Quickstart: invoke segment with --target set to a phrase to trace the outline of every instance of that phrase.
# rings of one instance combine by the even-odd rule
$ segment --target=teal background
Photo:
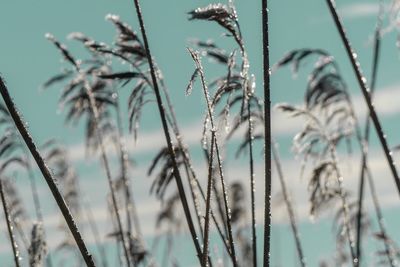
[[[138,30],[133,1],[88,0],[84,1],[76,0],[63,1],[57,0],[19,1],[2,0],[0,4],[0,72],[7,82],[16,103],[23,115],[36,142],[41,144],[49,138],[59,139],[71,147],[82,143],[83,127],[64,127],[64,115],[58,105],[59,88],[54,87],[44,92],[39,87],[51,76],[59,72],[62,66],[58,52],[43,36],[50,31],[78,55],[83,55],[79,45],[65,39],[66,34],[75,31],[81,31],[97,40],[111,43],[115,34],[113,26],[103,18],[109,13],[116,14]],[[215,24],[203,22],[189,22],[187,12],[199,6],[204,6],[213,1],[173,0],[168,1],[154,0],[141,1],[153,56],[163,72],[172,96],[179,122],[182,128],[188,127],[201,120],[205,107],[200,90],[194,90],[192,97],[185,96],[184,91],[194,67],[191,59],[186,50],[191,38],[214,39],[221,47],[232,48],[232,41],[221,35],[222,29]],[[354,95],[359,96],[359,89],[339,37],[330,17],[325,1],[271,0],[270,4],[270,41],[271,63],[275,63],[287,52],[293,49],[306,47],[326,49],[338,60],[343,75]],[[369,77],[372,58],[371,39],[376,20],[376,12],[366,12],[361,15],[348,14],[350,10],[358,5],[374,6],[377,1],[341,0],[336,2],[344,18],[344,23],[365,73]],[[257,93],[262,96],[261,1],[235,0],[238,14],[251,64],[251,71],[257,78]],[[299,214],[300,229],[309,266],[317,266],[319,259],[332,257],[334,247],[329,212],[327,216],[312,224],[306,216]],[[286,219],[281,219],[273,213],[274,223],[272,227],[272,266],[298,266],[293,240]],[[280,102],[301,103],[308,72],[300,72],[298,79],[292,79],[291,69],[282,69],[271,76],[272,104]],[[393,31],[383,37],[378,83],[378,89],[399,85],[397,34]],[[74,162],[82,178],[82,189],[94,206],[101,207],[106,189],[104,178],[97,162],[91,158],[88,163]],[[382,113],[382,122],[391,146],[398,145],[398,113]],[[149,133],[157,133],[161,127],[155,107],[147,107],[139,139]],[[399,240],[400,234],[395,230],[400,220],[397,214],[399,204],[385,203],[385,214],[389,232],[395,240]],[[134,185],[139,205],[155,202],[148,195],[150,179],[146,177],[135,177]],[[196,266],[197,262],[187,237],[182,237],[186,246],[180,245],[177,254],[182,266]],[[273,133],[279,142],[283,160],[289,162],[295,161],[291,152],[291,140],[293,133]],[[145,168],[157,149],[148,149],[135,154],[135,147],[129,147],[138,165]],[[5,244],[0,250],[0,266],[10,266],[12,259],[7,246],[7,238],[4,231],[0,235],[0,243]],[[38,173],[37,177],[49,216],[58,212]],[[263,191],[262,161],[261,156],[257,163],[258,170],[257,183],[258,207],[261,212]],[[377,173],[377,177],[391,189],[384,193],[396,197],[391,177],[385,171]],[[211,81],[220,70],[206,63],[206,75]],[[308,183],[289,176],[289,187],[306,187]],[[375,249],[380,245],[369,243],[367,252],[368,260],[372,264]],[[145,214],[143,224],[154,225],[154,209]],[[373,134],[371,152],[381,159],[380,149]],[[194,143],[194,156],[200,167],[202,163],[198,143]],[[262,247],[262,223],[263,213],[258,213],[260,251]],[[241,162],[228,156],[228,164],[237,164]],[[17,181],[21,184],[22,192],[27,192],[22,177]],[[277,180],[273,180],[274,192],[279,190]],[[275,122],[280,125],[292,123],[288,120]],[[307,204],[307,197],[303,195],[300,203]],[[103,190],[93,190],[93,183]],[[126,97],[129,93],[125,91],[121,95]]]

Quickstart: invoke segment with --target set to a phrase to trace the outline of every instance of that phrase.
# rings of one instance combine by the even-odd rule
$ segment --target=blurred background
[[[5,0],[0,3],[0,71],[36,142],[42,144],[52,137],[67,146],[70,158],[80,177],[81,193],[92,208],[94,216],[104,237],[113,230],[108,222],[108,210],[106,200],[108,189],[104,173],[96,156],[86,157],[83,124],[73,127],[64,125],[65,114],[58,102],[61,88],[56,86],[43,90],[41,85],[52,76],[60,72],[65,65],[60,59],[59,53],[45,37],[45,33],[51,33],[68,47],[78,57],[86,55],[79,44],[66,38],[70,32],[82,32],[96,40],[112,43],[115,36],[114,27],[104,19],[107,14],[117,14],[138,32],[138,26],[133,1],[89,0],[85,1],[73,0],[10,1]],[[186,143],[190,146],[196,169],[201,172],[206,166],[202,156],[200,143],[203,115],[206,108],[199,85],[195,87],[191,96],[185,96],[185,89],[194,69],[194,64],[186,49],[192,39],[213,40],[221,47],[233,48],[232,40],[222,35],[222,29],[214,24],[198,21],[188,21],[187,12],[213,2],[209,1],[177,0],[166,1],[146,0],[141,3],[153,55],[164,75]],[[329,13],[325,1],[311,0],[307,1],[281,0],[269,2],[271,64],[275,63],[291,50],[301,48],[322,48],[336,58],[343,76],[351,91],[357,114],[364,119],[366,115],[366,107],[338,34]],[[273,110],[273,136],[278,142],[285,174],[295,207],[306,256],[309,266],[316,266],[323,259],[332,259],[335,249],[335,234],[332,228],[333,211],[329,211],[317,218],[310,218],[306,178],[299,178],[300,163],[292,151],[292,139],[302,126],[302,122]],[[130,180],[138,208],[138,212],[147,243],[151,244],[156,234],[155,219],[161,204],[150,193],[151,178],[146,173],[153,157],[165,143],[158,114],[155,105],[149,105],[145,108],[137,142],[124,126],[129,153],[136,163]],[[387,30],[383,36],[375,106],[382,121],[389,144],[393,147],[400,144],[398,122],[400,91],[400,79],[398,74],[399,58],[396,29],[389,28],[389,22],[385,20]],[[378,1],[354,0],[338,0],[337,5],[352,44],[357,52],[364,73],[370,78],[372,57],[372,40],[379,8]],[[370,165],[375,178],[388,230],[394,240],[400,240],[398,208],[398,196],[374,131],[371,132]],[[262,97],[262,64],[261,1],[236,1],[237,12],[250,62],[250,72],[256,76],[256,93]],[[273,198],[279,195],[280,188],[273,169],[272,266],[298,266],[296,252],[285,207]],[[304,71],[294,76],[289,67],[273,72],[271,80],[272,105],[282,102],[301,105],[306,86],[308,72]],[[35,168],[35,178],[38,184],[45,217],[44,226],[47,231],[50,252],[57,248],[63,234],[58,228],[63,222],[58,209],[41,175]],[[262,142],[256,144],[256,182],[258,245],[260,261],[262,257],[264,179],[262,152]],[[360,155],[356,152],[350,156],[345,154],[338,156],[344,167],[344,185],[355,192],[358,185]],[[177,261],[183,266],[197,266],[197,260],[188,234],[184,230],[174,248]],[[230,182],[246,179],[248,170],[242,159],[236,159],[227,147],[227,176]],[[4,223],[0,223],[0,266],[11,266],[13,260]],[[23,174],[18,174],[13,178],[32,218],[34,213],[27,180]],[[374,253],[380,245],[372,242],[365,245],[366,262],[373,262]],[[206,78],[210,81],[216,77],[220,71],[211,64],[205,63]],[[91,248],[94,241],[88,230],[88,224],[83,218],[81,226]],[[122,102],[128,98],[132,85],[120,89]],[[128,114],[124,105],[122,114],[127,122]],[[111,161],[118,155],[110,149]],[[109,253],[115,253],[111,239]],[[389,11],[391,4],[388,0],[386,6]],[[372,205],[368,196],[367,207]],[[400,159],[395,151],[396,162]]]

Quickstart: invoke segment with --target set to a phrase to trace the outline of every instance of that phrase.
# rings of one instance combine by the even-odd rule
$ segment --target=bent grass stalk
[[[42,173],[42,174],[48,185],[50,190],[51,191],[56,202],[61,211],[66,222],[71,232],[83,258],[87,266],[91,267],[95,266],[92,256],[89,252],[83,239],[78,229],[74,219],[65,201],[56,184],[53,176],[51,172],[37,148],[24,123],[22,120],[20,115],[16,108],[16,107],[10,96],[6,86],[4,83],[2,78],[0,76],[0,92],[14,122],[24,141]]]
[[[142,35],[147,58],[149,63],[150,68],[150,72],[153,84],[153,88],[155,93],[158,107],[163,129],[167,144],[169,152],[171,156],[174,170],[175,180],[176,181],[180,198],[188,225],[191,235],[200,263],[201,265],[201,250],[196,232],[190,211],[187,200],[182,181],[179,169],[177,164],[176,157],[173,147],[165,112],[163,103],[162,101],[154,66],[148,42],[139,0],[134,0],[136,11],[137,17],[139,21],[141,33]]]

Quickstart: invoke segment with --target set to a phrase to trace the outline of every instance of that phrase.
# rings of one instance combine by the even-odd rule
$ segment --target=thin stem
[[[132,231],[131,226],[131,216],[132,218],[136,233],[140,239],[142,243],[144,243],[143,236],[137,211],[136,204],[133,193],[130,188],[129,180],[127,175],[128,173],[128,153],[126,148],[125,141],[123,135],[123,126],[120,106],[119,103],[119,94],[117,100],[117,113],[118,135],[118,147],[120,154],[121,174],[125,190],[126,206],[126,211],[128,230],[130,232]]]
[[[3,185],[2,179],[0,179],[0,192],[2,203],[4,213],[7,225],[8,232],[13,253],[15,265],[16,267],[20,267],[18,247],[14,238],[13,229],[13,227],[11,225],[11,220],[8,209],[4,194]]]
[[[160,84],[161,82],[161,87],[164,94],[172,121],[172,129],[179,146],[181,149],[184,159],[184,165],[186,174],[188,181],[189,187],[191,194],[198,224],[199,225],[200,233],[201,238],[204,239],[204,235],[201,222],[201,214],[200,209],[197,192],[195,190],[195,185],[198,181],[197,176],[194,170],[189,153],[185,146],[183,141],[183,137],[181,134],[179,129],[175,112],[169,93],[162,79],[161,78]]]
[[[113,182],[110,168],[108,159],[106,153],[102,131],[99,125],[99,113],[96,105],[94,96],[91,88],[86,78],[85,79],[85,87],[87,95],[89,100],[90,108],[93,114],[95,123],[96,133],[97,142],[100,147],[101,158],[102,160],[108,183],[110,190],[112,203],[116,217],[117,225],[119,233],[121,237],[121,241],[124,252],[125,259],[128,267],[131,266],[130,259],[124,232],[116,198],[115,190]]]
[[[67,224],[84,259],[87,266],[94,267],[95,264],[91,255],[88,250],[82,237],[78,229],[74,219],[67,206],[64,199],[57,186],[50,170],[47,166],[43,158],[39,152],[35,144],[19,114],[14,103],[11,98],[7,89],[1,77],[0,78],[0,92],[9,111],[14,121],[17,128],[24,140],[31,153],[43,175],[56,202],[62,213]]]
[[[152,58],[148,42],[145,28],[140,5],[138,0],[134,0],[137,15],[139,22],[142,35],[147,58],[149,63],[151,76],[160,116],[164,133],[169,151],[172,160],[174,172],[175,180],[176,181],[180,198],[193,242],[200,262],[201,264],[201,250],[192,218],[188,204],[181,177],[179,169],[177,163],[176,157],[168,127],[165,111],[157,81],[155,69]]]
[[[361,264],[362,244],[362,216],[365,182],[365,172],[368,172],[369,179],[370,183],[373,183],[372,177],[367,169],[368,143],[369,143],[370,127],[369,112],[366,119],[366,123],[364,135],[364,139],[362,145],[362,151],[361,170],[360,175],[359,194],[358,205],[357,228],[357,256],[359,260],[359,264]],[[383,2],[380,0],[380,11],[379,9],[377,24],[375,30],[374,37],[373,60],[372,64],[371,87],[370,97],[371,101],[376,87],[377,73],[379,60],[380,50],[380,40],[381,42],[380,33],[382,24],[383,14]],[[389,258],[390,263],[392,263],[391,259]],[[387,257],[390,257],[389,253]],[[370,192],[373,193],[373,190]]]
[[[43,217],[41,209],[40,201],[39,200],[39,196],[35,179],[30,163],[28,163],[27,170],[30,182],[32,194],[33,202],[34,204],[36,217],[39,222],[43,222]],[[27,160],[29,160],[28,156],[27,155]]]
[[[343,186],[343,177],[338,167],[338,161],[335,148],[333,144],[330,144],[329,147],[331,158],[333,162],[332,166],[333,166],[336,176],[335,174],[338,185],[339,193],[342,202],[343,222],[349,245],[350,252],[352,259],[352,265],[355,267],[359,266],[358,265],[358,260],[354,247],[354,242],[351,231],[349,221],[349,214],[346,193]]]
[[[100,234],[95,220],[93,214],[92,210],[88,202],[84,200],[84,204],[86,211],[85,213],[89,222],[90,227],[100,256],[103,267],[107,267],[108,266],[107,262],[106,253],[103,245],[100,239]]]
[[[216,135],[215,129],[211,129],[211,148],[209,160],[208,179],[207,189],[206,210],[204,228],[204,240],[203,245],[204,243],[203,250],[203,257],[202,262],[203,260],[203,266],[207,267],[209,266],[208,261],[209,236],[210,215],[211,207],[212,183],[213,185],[213,169],[214,153],[215,133]]]
[[[37,189],[37,185],[35,179],[34,173],[31,166],[29,158],[29,151],[23,146],[26,151],[27,169],[28,175],[29,177],[32,194],[32,196],[34,204],[36,217],[39,222],[43,223],[43,218],[42,211],[39,198],[39,194]],[[46,258],[46,263],[48,267],[52,267],[53,266],[51,258],[50,253],[47,253]],[[45,241],[47,239],[46,234],[46,232],[43,225],[43,233]],[[21,142],[22,144],[22,139]]]
[[[377,219],[381,234],[383,235],[385,239],[384,240],[385,252],[387,255],[389,262],[390,266],[392,267],[396,266],[396,260],[392,250],[390,247],[390,243],[391,242],[386,239],[388,237],[385,225],[383,216],[377,196],[377,194],[375,186],[372,177],[369,175],[367,175],[373,202],[377,217]]]
[[[251,200],[251,216],[252,224],[251,222],[252,232],[252,241],[253,261],[253,267],[257,267],[257,249],[256,226],[256,221],[255,198],[255,176],[254,169],[253,146],[253,123],[251,113],[251,109],[250,100],[249,98],[247,102],[248,120],[248,127],[249,149],[249,156],[250,174],[250,178]]]
[[[304,267],[306,266],[306,263],[301,243],[300,236],[297,225],[293,207],[287,188],[285,179],[283,173],[282,167],[280,161],[276,142],[275,145],[272,145],[272,153],[280,182],[284,199],[287,209],[291,225],[292,231],[294,236],[297,252],[301,266]]]
[[[218,140],[219,139],[215,138],[215,147],[218,165],[218,167],[220,174],[222,188],[224,201],[226,218],[228,231],[228,236],[230,244],[233,260],[233,264],[235,267],[238,265],[235,250],[233,238],[232,228],[231,221],[231,214],[229,206],[226,186],[223,171],[221,154],[219,148]],[[210,120],[211,127],[214,131],[216,129],[210,98],[205,79],[204,74],[203,68],[200,61],[199,54],[195,52],[190,49],[188,49],[194,61],[199,72],[201,82],[206,102],[208,113]],[[212,164],[211,162],[208,164]]]
[[[270,108],[271,104],[270,95],[270,73],[269,52],[269,48],[268,9],[268,0],[261,0],[262,4],[262,24],[263,46],[263,71],[264,93],[264,121],[265,119],[264,128],[264,151],[265,165],[264,169],[265,177],[265,197],[264,204],[265,208],[264,215],[264,267],[270,267],[270,246],[271,224],[271,115]]]
[[[357,59],[357,55],[352,48],[347,36],[345,30],[339,17],[337,13],[334,0],[326,0],[329,7],[330,12],[333,18],[340,35],[348,56],[351,62],[354,71],[370,113],[370,117],[373,123],[385,155],[387,161],[395,182],[399,194],[400,196],[400,179],[394,163],[390,149],[387,143],[385,135],[377,114],[374,107],[369,94],[369,89],[366,83],[366,79],[363,75],[360,66],[360,64]]]

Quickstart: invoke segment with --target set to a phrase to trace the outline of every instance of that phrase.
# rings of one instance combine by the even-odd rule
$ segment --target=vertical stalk
[[[95,264],[91,255],[87,249],[86,245],[78,229],[74,219],[67,206],[64,199],[57,186],[49,168],[47,166],[43,158],[39,152],[35,144],[19,114],[14,103],[11,98],[7,89],[1,77],[0,78],[0,92],[17,128],[25,142],[37,164],[42,173],[57,204],[60,209],[69,228],[81,253],[84,260],[87,266],[94,267]]]
[[[131,227],[132,223],[130,222],[132,217],[136,233],[143,243],[143,235],[141,230],[140,223],[137,213],[136,203],[133,195],[130,189],[130,185],[129,180],[127,176],[128,164],[128,154],[126,149],[125,142],[123,135],[123,127],[119,102],[119,95],[117,98],[117,113],[118,135],[118,142],[119,150],[120,154],[121,174],[123,180],[125,192],[126,206],[126,211],[128,230],[130,232],[132,231]]]
[[[282,167],[280,162],[279,155],[277,147],[276,143],[270,147],[272,147],[272,153],[277,171],[281,186],[284,199],[287,209],[290,221],[291,226],[295,241],[297,252],[299,259],[299,261],[302,267],[306,267],[306,263],[301,243],[300,236],[297,225],[293,207],[289,194],[287,190],[286,183],[283,173]]]
[[[108,159],[106,153],[102,131],[99,126],[99,115],[94,96],[91,88],[85,76],[85,86],[86,92],[88,96],[90,108],[93,113],[94,118],[95,122],[96,134],[97,141],[100,148],[101,157],[106,175],[108,183],[110,190],[112,203],[116,216],[117,226],[121,237],[121,241],[127,266],[130,267],[131,265],[130,259],[124,232],[116,198],[115,191]]]
[[[209,237],[210,214],[211,208],[211,201],[212,189],[213,179],[213,175],[214,147],[216,130],[215,129],[211,129],[211,148],[209,160],[208,179],[207,189],[206,210],[205,218],[204,231],[203,254],[202,256],[203,266],[208,267],[209,265],[208,259]]]
[[[27,170],[30,182],[31,189],[32,193],[33,202],[34,204],[36,217],[39,222],[43,222],[43,217],[41,209],[40,201],[39,200],[39,196],[35,179],[29,160],[29,159],[28,155],[26,158],[28,163]]]
[[[326,0],[331,14],[334,20],[336,27],[338,30],[341,38],[346,50],[348,56],[350,60],[358,82],[367,105],[370,113],[370,117],[373,123],[390,169],[395,183],[400,196],[400,179],[392,157],[392,154],[386,140],[386,137],[384,133],[378,116],[376,112],[369,94],[369,89],[366,83],[366,79],[363,75],[361,69],[360,64],[357,59],[357,55],[351,46],[348,38],[340,18],[338,16],[334,0]]]
[[[229,206],[226,186],[223,171],[221,154],[219,148],[218,140],[219,139],[215,138],[215,147],[217,159],[218,167],[220,174],[224,200],[226,218],[228,231],[228,236],[230,244],[233,260],[233,264],[235,267],[238,266],[235,250],[231,222],[231,214]],[[195,52],[190,49],[188,49],[194,61],[199,72],[201,82],[206,103],[211,126],[214,131],[216,128],[214,120],[213,112],[210,99],[209,94],[206,83],[203,70],[198,53]]]
[[[93,214],[92,210],[89,204],[84,200],[83,203],[85,207],[86,211],[85,213],[89,222],[90,227],[100,256],[103,267],[107,267],[108,266],[107,262],[106,253],[104,249],[104,247],[101,241],[100,240],[100,234],[95,220]]]
[[[351,232],[351,230],[349,222],[349,214],[346,193],[343,187],[343,177],[339,169],[338,165],[338,161],[334,145],[329,143],[329,147],[331,158],[333,162],[332,166],[333,166],[336,178],[338,185],[339,192],[342,203],[343,221],[343,225],[345,228],[345,230],[347,237],[349,245],[349,248],[352,260],[352,265],[355,267],[359,266],[358,265],[358,260],[355,249],[354,248],[354,241]]]
[[[201,222],[201,214],[199,204],[198,196],[195,190],[195,186],[198,181],[197,177],[192,165],[189,153],[184,144],[182,135],[181,134],[178,125],[174,108],[168,91],[162,79],[161,82],[161,87],[165,96],[170,114],[171,118],[172,126],[173,133],[174,133],[179,146],[181,148],[184,159],[184,165],[187,178],[195,212],[200,231],[200,235],[204,240],[204,235]],[[200,186],[199,185],[199,190],[202,190]]]
[[[8,209],[4,194],[3,185],[2,179],[0,179],[0,192],[3,209],[6,221],[7,227],[11,245],[13,252],[14,259],[15,265],[16,267],[20,267],[18,247],[14,238],[13,229],[13,227],[11,225],[11,220]]]
[[[251,113],[250,100],[249,98],[247,102],[248,118],[248,127],[249,149],[249,154],[250,176],[251,199],[251,216],[252,224],[251,222],[252,232],[252,237],[253,267],[257,267],[257,253],[256,224],[255,197],[255,175],[254,170],[253,147],[253,123]]]
[[[270,108],[271,104],[270,95],[270,74],[269,51],[269,41],[268,0],[261,0],[262,4],[262,24],[263,46],[263,70],[264,92],[264,117],[265,121],[264,126],[264,151],[265,165],[264,169],[265,177],[265,198],[264,205],[265,207],[264,216],[264,267],[270,267],[270,245],[271,223],[271,117]]]
[[[136,11],[137,16],[139,21],[141,32],[148,61],[150,67],[150,71],[153,85],[158,107],[163,129],[167,144],[172,160],[174,170],[175,180],[176,181],[180,198],[188,225],[193,241],[200,263],[201,250],[196,232],[190,211],[187,200],[182,181],[179,169],[177,164],[176,157],[168,127],[165,111],[157,81],[155,69],[152,58],[148,42],[140,5],[138,0],[134,0]]]
[[[362,216],[365,182],[365,176],[367,171],[368,179],[371,189],[371,194],[375,194],[374,193],[373,184],[373,180],[367,166],[368,147],[369,141],[370,129],[370,125],[369,112],[366,121],[364,135],[364,139],[361,145],[362,147],[362,151],[361,170],[360,175],[359,194],[358,205],[357,228],[357,251],[356,249],[358,260],[359,258],[359,264],[361,264],[362,244]],[[370,87],[371,89],[370,96],[371,101],[376,87],[377,73],[379,60],[380,48],[380,43],[381,39],[380,37],[382,24],[383,14],[383,4],[382,0],[380,0],[380,9],[378,15],[377,24],[375,29],[374,38],[373,57],[372,68],[371,83]],[[390,251],[385,241],[386,251],[388,255],[390,264],[392,264],[392,259],[390,259]],[[376,213],[379,220],[379,206],[378,201],[376,206],[375,204]],[[377,195],[371,197],[377,200]],[[382,232],[385,236],[387,233]],[[381,231],[385,230],[381,228]]]

